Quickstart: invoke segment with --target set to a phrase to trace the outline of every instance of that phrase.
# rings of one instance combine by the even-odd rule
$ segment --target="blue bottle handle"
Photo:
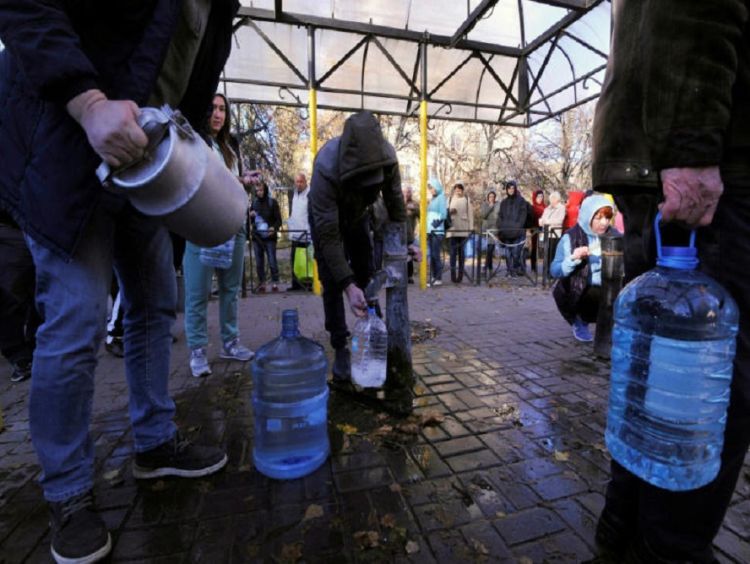
[[[681,269],[693,269],[698,265],[697,252],[695,245],[696,232],[693,228],[690,232],[689,243],[687,247],[664,247],[669,250],[664,254],[661,239],[660,225],[662,218],[662,212],[658,211],[654,220],[654,229],[656,242],[657,260],[657,265]]]

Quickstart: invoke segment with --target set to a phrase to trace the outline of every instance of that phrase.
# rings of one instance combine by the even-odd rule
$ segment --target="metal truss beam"
[[[425,40],[425,33],[415,31],[376,25],[365,23],[284,12],[277,18],[274,10],[240,7],[238,16],[244,19],[282,23],[289,25],[304,26],[311,26],[321,29],[364,34],[370,34],[380,37],[397,39],[414,42],[421,42]],[[468,40],[459,40],[453,47],[457,49],[470,50],[476,50],[486,53],[514,57],[522,55],[522,48],[499,45],[492,43]],[[451,47],[452,37],[443,35],[430,35],[428,41],[430,45],[441,47]]]
[[[459,41],[463,37],[468,34],[485,14],[496,4],[498,0],[482,0],[478,6],[469,14],[467,18],[459,27],[451,38],[449,46],[454,47]]]
[[[561,31],[567,28],[589,12],[587,10],[570,11],[568,14],[532,41],[525,49],[525,54],[529,54],[554,37]],[[589,9],[596,7],[606,0],[590,0],[588,4]]]
[[[585,10],[591,7],[594,2],[591,0],[532,0],[536,3],[576,10]]]

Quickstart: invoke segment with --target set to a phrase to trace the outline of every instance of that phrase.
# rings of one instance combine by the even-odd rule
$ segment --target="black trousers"
[[[449,238],[450,244],[450,264],[451,278],[452,282],[461,282],[464,274],[465,260],[465,244],[468,238],[463,236],[459,237],[458,236]]]
[[[36,331],[41,321],[34,304],[35,290],[35,270],[32,257],[26,245],[22,232],[17,228],[0,223],[0,351],[11,363],[31,361],[35,345]]]
[[[726,186],[711,227],[698,230],[697,241],[702,270],[720,282],[731,294],[739,306],[740,320],[729,407],[719,474],[713,482],[699,489],[685,492],[672,492],[655,487],[639,479],[617,463],[612,461],[612,477],[607,489],[605,506],[600,519],[600,526],[605,523],[631,535],[631,553],[636,560],[652,563],[671,562],[712,562],[712,541],[720,527],[735,488],[750,442],[750,279],[745,270],[750,251],[750,189]],[[629,196],[616,196],[615,201],[625,220],[625,276],[627,281],[652,267],[655,259],[655,245],[652,226],[657,204],[656,195],[637,194]],[[681,245],[687,245],[687,232],[683,230]],[[663,233],[663,239],[673,237],[675,233]]]
[[[316,254],[320,280],[323,286],[322,296],[324,305],[325,327],[329,333],[331,346],[335,349],[340,349],[346,346],[349,334],[346,322],[346,313],[342,287],[335,280],[321,253],[316,249]],[[363,221],[350,227],[342,236],[342,240],[346,257],[354,274],[355,284],[364,290],[374,272],[373,255],[373,248],[369,230],[369,222],[366,217]]]

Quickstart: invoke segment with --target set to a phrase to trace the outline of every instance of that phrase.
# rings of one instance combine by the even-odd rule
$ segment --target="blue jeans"
[[[508,272],[525,273],[525,267],[523,259],[523,255],[524,245],[522,244],[525,240],[525,234],[517,238],[510,240],[505,240],[504,242],[507,246],[504,247],[504,253]]]
[[[443,269],[442,248],[442,244],[444,236],[443,234],[438,234],[432,233],[428,235],[428,239],[430,259],[430,275],[432,280],[440,280],[442,277]]]
[[[123,292],[125,368],[129,389],[129,410],[136,452],[147,451],[171,439],[176,429],[172,420],[176,408],[168,393],[168,379],[176,294],[171,241],[165,228],[157,221],[139,214],[123,198],[105,194],[92,215],[71,261],[67,262],[29,237],[27,241],[37,272],[37,303],[43,322],[37,333],[37,346],[34,354],[30,401],[30,425],[32,441],[43,471],[41,482],[46,500],[60,501],[79,495],[93,487],[94,446],[89,431],[91,417],[97,352],[105,332],[108,296],[114,264]]]
[[[238,298],[244,267],[244,250],[246,242],[246,237],[244,229],[236,235],[232,263],[229,269],[215,269],[202,263],[199,258],[200,248],[187,241],[183,261],[183,268],[185,284],[185,330],[189,348],[203,347],[208,344],[207,323],[207,307],[211,289],[212,273],[216,270],[219,289],[219,315],[221,339],[224,344],[238,337]]]
[[[279,281],[279,273],[276,254],[276,242],[275,238],[263,239],[257,236],[253,236],[253,245],[258,277],[261,285],[265,282],[265,259],[267,255],[272,281],[275,283]]]

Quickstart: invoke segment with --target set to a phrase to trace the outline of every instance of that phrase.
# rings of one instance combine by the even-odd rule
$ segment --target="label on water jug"
[[[272,432],[278,432],[282,430],[283,423],[281,419],[277,419],[269,418],[266,422],[266,430]]]
[[[698,342],[682,341],[653,335],[650,348],[650,368],[644,403],[645,411],[665,422],[676,424],[683,422],[694,422],[705,409],[704,405],[708,391],[707,384],[717,364],[711,360],[727,345],[722,341],[708,341]]]

